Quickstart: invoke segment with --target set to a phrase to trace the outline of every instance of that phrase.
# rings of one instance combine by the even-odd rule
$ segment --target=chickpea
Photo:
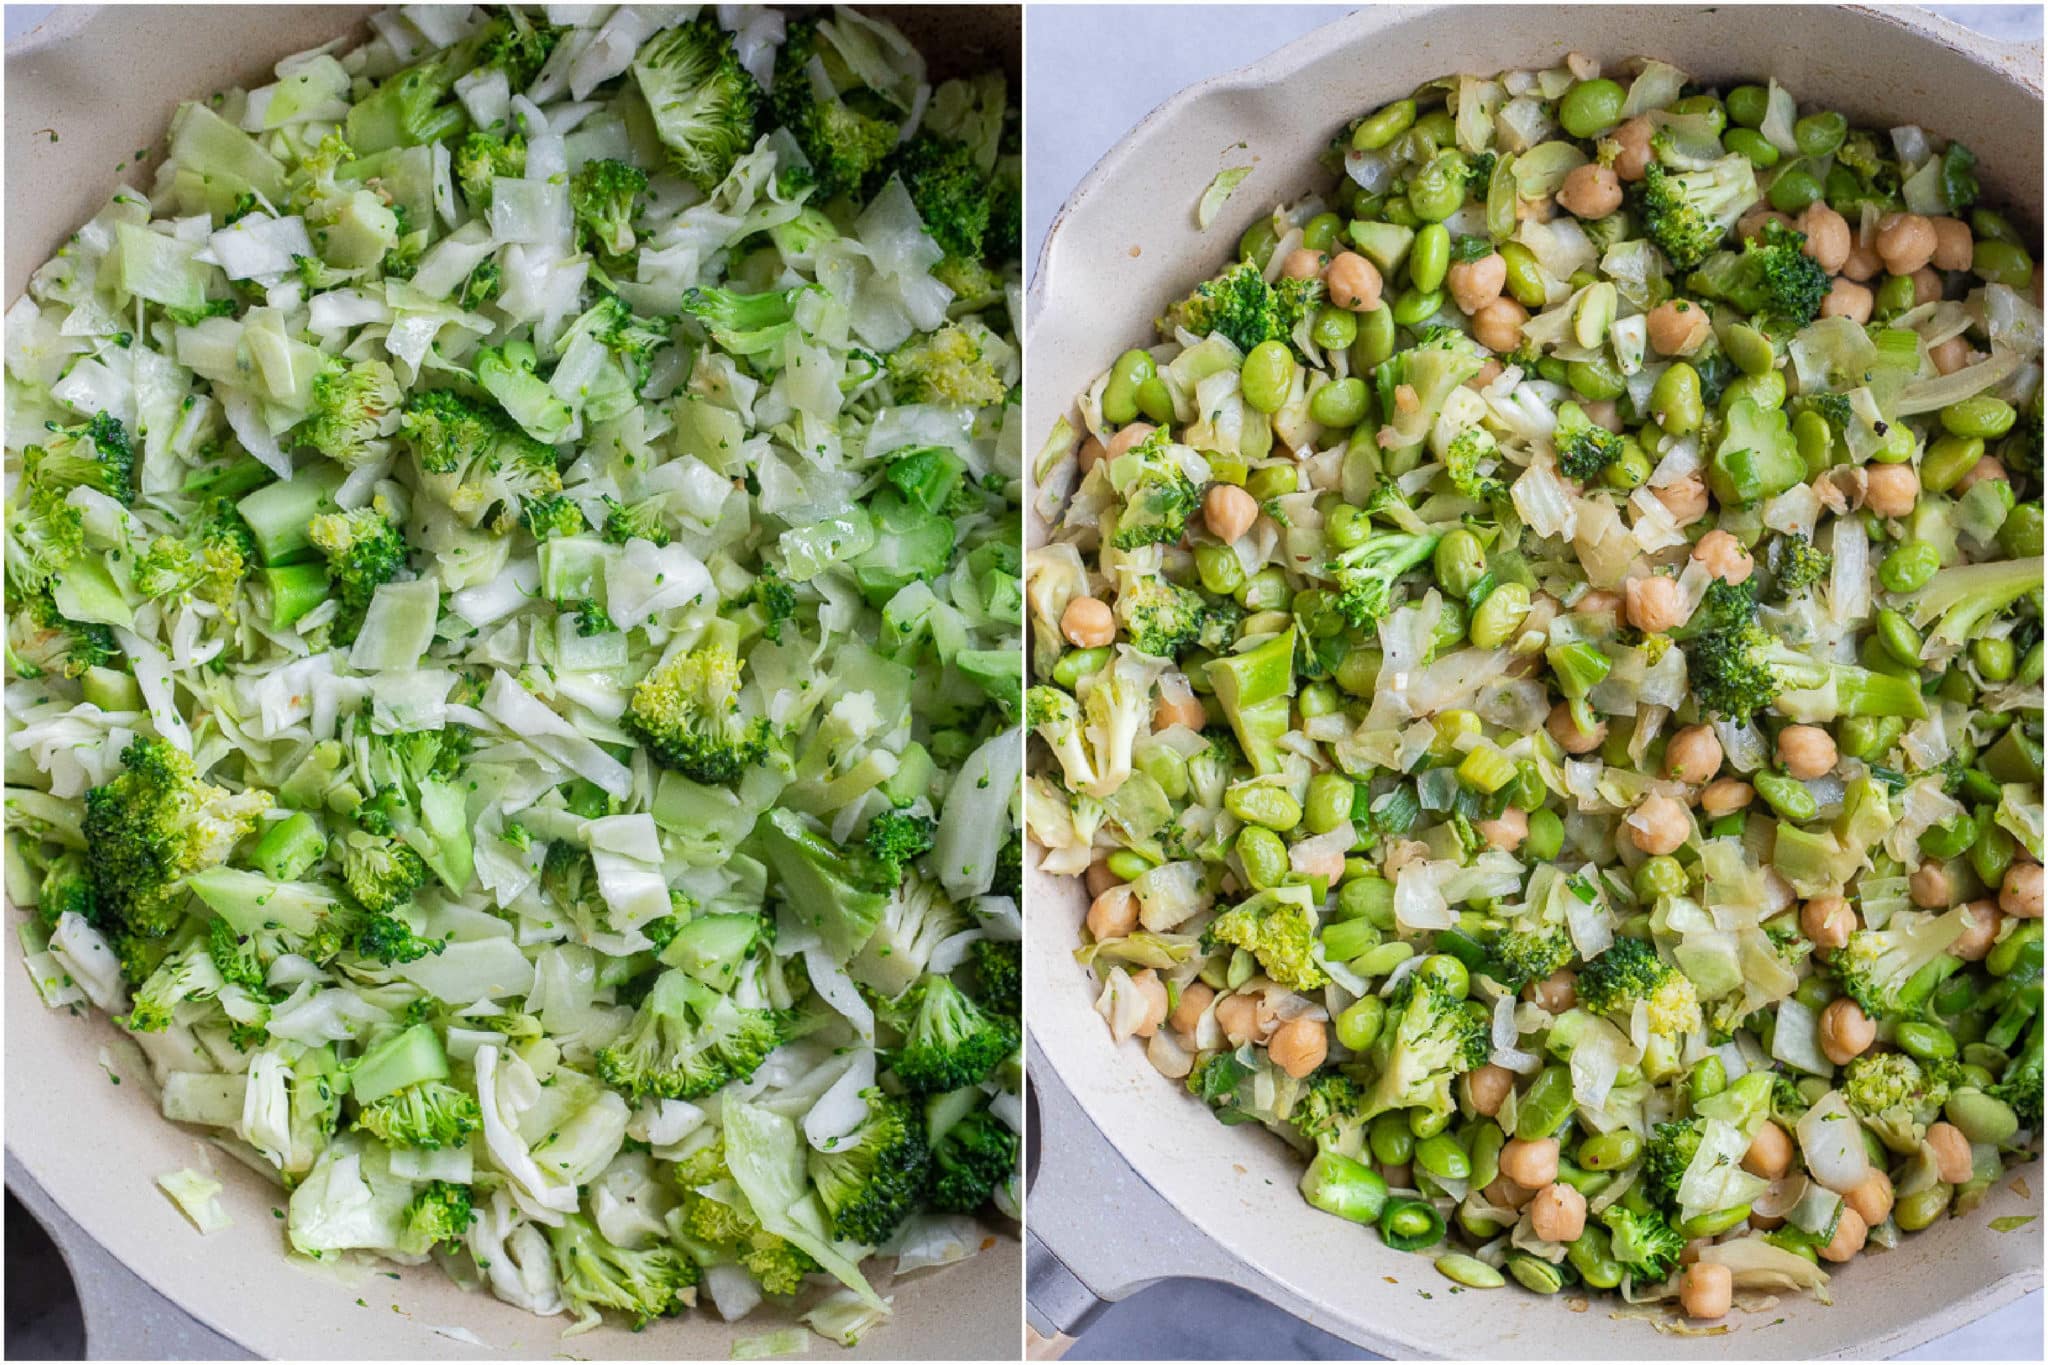
[[[1817,200],[1803,212],[1799,225],[1806,238],[1804,253],[1830,275],[1840,272],[1850,254],[1852,235],[1845,218],[1821,200]]]
[[[1859,927],[1858,915],[1842,895],[1826,894],[1807,900],[1801,908],[1800,921],[1803,934],[1819,949],[1831,950],[1843,947],[1851,933]]]
[[[1788,229],[1794,228],[1793,220],[1787,215],[1762,204],[1746,212],[1736,223],[1737,241],[1755,240],[1761,242],[1767,225],[1774,223]]]
[[[1530,1227],[1540,1239],[1551,1242],[1568,1242],[1576,1239],[1584,1230],[1587,1210],[1585,1197],[1576,1189],[1560,1182],[1554,1182],[1540,1189],[1529,1206]]]
[[[1513,1137],[1505,1143],[1499,1155],[1498,1164],[1500,1174],[1531,1190],[1539,1190],[1555,1182],[1558,1170],[1559,1142],[1553,1138],[1527,1140]]]
[[[2004,481],[2008,479],[2008,474],[2001,462],[1992,456],[1987,455],[1980,458],[1958,481],[1953,491],[1959,496],[1967,492],[1978,483],[1988,480]]]
[[[1576,1005],[1576,974],[1567,968],[1562,968],[1547,977],[1527,984],[1522,991],[1523,998],[1554,1015],[1565,1013]]]
[[[1526,1206],[1534,1196],[1533,1192],[1502,1174],[1480,1192],[1489,1204],[1517,1211]]]
[[[1732,584],[1742,584],[1752,575],[1756,563],[1749,551],[1728,531],[1717,528],[1706,533],[1694,547],[1691,557],[1702,563],[1717,579]]]
[[[1609,136],[1621,148],[1613,162],[1613,169],[1622,180],[1632,182],[1642,180],[1646,174],[1651,155],[1650,141],[1653,130],[1650,120],[1643,115],[1622,122]]]
[[[1505,808],[1497,818],[1480,821],[1475,827],[1478,834],[1492,848],[1513,853],[1527,837],[1528,827],[1527,813],[1518,808],[1510,806]]]
[[[1748,1220],[1749,1226],[1760,1231],[1768,1231],[1783,1226],[1786,1220],[1783,1216],[1771,1216],[1752,1212]]]
[[[1777,761],[1793,777],[1803,781],[1820,777],[1832,771],[1838,760],[1838,751],[1834,739],[1823,727],[1810,725],[1792,725],[1780,732],[1776,744]]]
[[[1913,305],[1918,306],[1941,299],[1945,290],[1940,274],[1931,268],[1924,266],[1911,274],[1914,291]]]
[[[1776,1121],[1765,1119],[1741,1161],[1743,1170],[1768,1180],[1777,1180],[1789,1170],[1793,1153],[1793,1145],[1790,1137]]]
[[[1964,961],[1982,961],[1994,944],[2005,920],[1996,902],[1987,898],[1967,903],[1966,927],[1963,932],[1950,946],[1947,951]]]
[[[1097,436],[1090,434],[1082,444],[1077,456],[1080,471],[1084,475],[1092,469],[1094,465],[1106,456],[1106,447]]]
[[[1883,270],[1883,263],[1874,247],[1863,243],[1859,240],[1853,244],[1843,264],[1840,273],[1855,282],[1866,282],[1876,277]]]
[[[1682,624],[1689,615],[1682,592],[1676,580],[1666,576],[1651,575],[1630,580],[1625,586],[1628,618],[1631,625],[1646,633],[1661,633]]]
[[[1968,1139],[1955,1125],[1942,1121],[1930,1125],[1925,1136],[1925,1144],[1934,1157],[1942,1182],[1953,1185],[1965,1184],[1973,1175],[1974,1163]]]
[[[1100,599],[1085,595],[1072,598],[1061,615],[1061,627],[1068,641],[1076,648],[1094,648],[1110,644],[1115,637],[1115,621],[1110,607]]]
[[[1467,381],[1465,387],[1478,391],[1482,391],[1498,379],[1503,372],[1504,368],[1500,361],[1490,357],[1482,365],[1473,378]]]
[[[1624,602],[1621,594],[1601,589],[1592,589],[1580,595],[1570,608],[1573,614],[1594,617],[1604,616],[1609,618],[1607,623],[1618,629],[1626,625]]]
[[[1382,278],[1376,266],[1362,255],[1346,251],[1338,254],[1328,265],[1324,277],[1329,299],[1341,308],[1356,312],[1371,311],[1379,306],[1383,287]]]
[[[1152,424],[1144,422],[1132,422],[1119,429],[1110,439],[1105,450],[1106,457],[1113,460],[1127,452],[1152,433],[1155,429]]]
[[[1147,968],[1132,975],[1130,980],[1145,1004],[1145,1011],[1133,1028],[1132,1033],[1140,1037],[1152,1037],[1166,1019],[1168,1008],[1168,993],[1165,985],[1153,968]]]
[[[1662,355],[1683,356],[1692,354],[1706,341],[1711,332],[1711,324],[1705,309],[1687,300],[1673,299],[1659,304],[1647,314],[1647,335],[1651,346]]]
[[[1264,1042],[1271,1032],[1277,1017],[1265,1002],[1262,993],[1231,994],[1216,1004],[1214,1018],[1228,1039],[1239,1045],[1249,1041]]]
[[[1607,732],[1606,721],[1597,721],[1591,731],[1582,731],[1577,728],[1567,704],[1560,702],[1553,707],[1546,724],[1551,736],[1567,754],[1578,755],[1593,751],[1603,743]]]
[[[1490,1117],[1497,1114],[1508,1093],[1513,1089],[1515,1074],[1495,1064],[1488,1063],[1466,1074],[1467,1087],[1475,1111],[1484,1116]]]
[[[1092,901],[1086,916],[1086,926],[1096,942],[1125,937],[1137,928],[1139,907],[1135,894],[1128,885],[1118,885],[1105,890]]]
[[[1281,275],[1285,278],[1296,280],[1314,279],[1323,272],[1326,258],[1322,253],[1305,248],[1297,248],[1289,253],[1282,263]]]
[[[1412,1163],[1380,1163],[1378,1169],[1385,1183],[1391,1188],[1413,1188]]]
[[[1839,1213],[1834,1235],[1826,1245],[1817,1249],[1821,1258],[1838,1263],[1843,1263],[1853,1259],[1864,1247],[1868,1237],[1868,1225],[1854,1207],[1845,1204]]]
[[[1866,467],[1865,507],[1880,517],[1897,518],[1909,515],[1917,503],[1919,492],[1919,478],[1914,468],[1907,464],[1879,464]]]
[[[2035,919],[2041,918],[2043,913],[2043,871],[2041,863],[2018,859],[2008,867],[2000,887],[1999,907],[2003,912],[2016,918]]]
[[[1652,490],[1680,528],[1690,525],[1704,518],[1708,507],[1708,492],[1703,478],[1697,474],[1689,474],[1670,484]]]
[[[1929,356],[1939,374],[1946,375],[1962,368],[1969,363],[1971,350],[1963,336],[1959,335],[1947,339],[1929,348]]]
[[[1847,997],[1837,997],[1822,1012],[1819,1027],[1819,1038],[1823,1052],[1836,1066],[1843,1066],[1869,1049],[1875,1039],[1876,1031],[1875,1025],[1855,1001]]]
[[[1819,312],[1821,317],[1846,316],[1860,325],[1869,322],[1873,310],[1874,296],[1871,290],[1843,275],[1835,277],[1828,293],[1822,301]]]
[[[1725,1265],[1697,1262],[1688,1266],[1681,1277],[1679,1298],[1681,1305],[1688,1317],[1696,1319],[1720,1319],[1732,1309],[1732,1271]]]
[[[1315,1071],[1326,1058],[1328,1049],[1327,1028],[1322,1021],[1306,1016],[1299,1016],[1283,1023],[1275,1031],[1268,1046],[1268,1057],[1292,1078],[1300,1079]]]
[[[1679,1261],[1680,1266],[1691,1266],[1700,1263],[1701,1254],[1705,1248],[1713,1244],[1712,1238],[1694,1238],[1687,1241],[1681,1250]]]
[[[1928,859],[1920,863],[1909,878],[1909,892],[1913,903],[1921,909],[1945,909],[1951,904],[1951,882],[1946,868],[1939,860]]]
[[[1169,1020],[1170,1026],[1185,1039],[1192,1039],[1201,1018],[1215,998],[1215,991],[1208,985],[1197,980],[1182,987],[1178,1000]]]
[[[1754,788],[1748,783],[1738,778],[1717,778],[1705,786],[1700,794],[1699,805],[1705,815],[1717,818],[1748,807],[1754,799]]]
[[[1260,512],[1258,501],[1241,487],[1225,483],[1211,485],[1204,497],[1204,519],[1209,532],[1226,544],[1233,544],[1253,526]]]
[[[1974,251],[1974,244],[1971,228],[1964,222],[1954,217],[1935,217],[1929,220],[1935,236],[1935,245],[1930,264],[1939,269],[1953,271],[1966,270],[1971,267]]]
[[[1453,299],[1459,309],[1469,316],[1501,296],[1506,280],[1506,261],[1497,251],[1473,261],[1455,263],[1448,268],[1446,282]]]
[[[1883,1223],[1890,1214],[1895,1198],[1894,1186],[1888,1174],[1882,1169],[1872,1168],[1864,1180],[1842,1196],[1847,1207],[1854,1210],[1867,1226],[1873,1227]]]
[[[1620,180],[1614,171],[1595,162],[1589,162],[1575,168],[1568,173],[1556,196],[1558,203],[1576,217],[1585,220],[1595,220],[1606,217],[1620,207],[1622,200]]]
[[[1098,860],[1091,863],[1085,875],[1085,885],[1092,899],[1117,886],[1124,885],[1123,881],[1109,870],[1106,861]]]
[[[1609,399],[1582,403],[1582,410],[1592,423],[1618,434],[1622,432],[1625,425],[1621,418],[1617,404]]]
[[[1472,335],[1484,348],[1499,353],[1513,352],[1521,345],[1522,326],[1529,317],[1526,309],[1513,298],[1502,296],[1483,306],[1472,315]]]
[[[1207,724],[1206,711],[1199,699],[1191,695],[1174,698],[1162,693],[1154,706],[1153,727],[1155,731],[1168,730],[1178,725],[1199,731]]]
[[[1937,244],[1936,230],[1927,217],[1912,213],[1891,213],[1879,219],[1874,247],[1890,275],[1910,275],[1924,267],[1932,260]]]
[[[1724,760],[1723,747],[1716,733],[1709,724],[1696,724],[1683,728],[1670,738],[1666,748],[1665,764],[1667,775],[1673,779],[1697,785],[1713,780]]]

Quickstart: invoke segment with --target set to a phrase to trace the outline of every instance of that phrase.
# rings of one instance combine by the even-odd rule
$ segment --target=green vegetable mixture
[[[2042,1103],[2042,313],[2031,231],[1984,199],[1970,149],[1912,126],[1862,129],[1770,82],[1711,88],[1654,59],[1605,73],[1576,55],[1565,68],[1446,78],[1356,120],[1331,145],[1332,189],[1253,222],[1230,263],[1159,313],[1156,344],[1120,355],[1043,447],[1034,472],[1049,540],[1026,557],[1032,637],[1026,820],[1047,872],[1087,878],[1086,965],[1108,1027],[1228,1124],[1261,1124],[1300,1152],[1302,1197],[1475,1288],[1616,1292],[1706,1320],[1774,1291],[1827,1297],[1829,1277],[1863,1250],[1977,1209],[2038,1146]]]
[[[373,17],[370,42],[286,57],[273,84],[181,105],[149,192],[123,189],[40,270],[7,319],[6,885],[33,984],[52,1009],[99,1008],[141,1046],[164,1111],[273,1177],[294,1254],[428,1260],[530,1312],[642,1323],[701,1303],[729,1319],[799,1293],[816,1331],[847,1343],[889,1311],[860,1265],[878,1250],[907,1270],[973,1255],[984,1208],[1016,1214],[1021,1082],[1019,960],[1021,629],[1017,113],[1001,72],[936,84],[901,32],[848,9],[789,19],[774,9],[414,6]],[[181,1171],[164,1184],[207,1227],[222,1223],[211,1180]]]

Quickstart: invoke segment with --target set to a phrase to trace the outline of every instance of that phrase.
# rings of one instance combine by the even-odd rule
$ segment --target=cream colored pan
[[[1217,1124],[1132,1048],[1114,1049],[1072,952],[1086,899],[1079,884],[1032,874],[1027,952],[1040,1132],[1030,1197],[1030,1322],[1040,1333],[1070,1332],[1100,1305],[1164,1276],[1195,1274],[1232,1281],[1362,1346],[1397,1355],[1692,1359],[1882,1357],[1931,1339],[2042,1284],[2040,1222],[2005,1236],[1986,1229],[1992,1216],[2042,1212],[2040,1164],[2010,1174],[1979,1212],[1912,1238],[1900,1251],[1863,1257],[1833,1280],[1833,1308],[1789,1297],[1771,1314],[1732,1317],[1730,1334],[1697,1339],[1658,1335],[1645,1323],[1611,1321],[1604,1302],[1575,1313],[1562,1301],[1515,1292],[1450,1294],[1426,1260],[1389,1251],[1370,1233],[1310,1210],[1294,1192],[1300,1161],[1267,1134]],[[1119,350],[1148,342],[1159,306],[1213,272],[1243,229],[1275,202],[1328,184],[1316,157],[1347,120],[1440,75],[1555,65],[1573,49],[1610,63],[1650,54],[1705,79],[1775,76],[1799,96],[1880,128],[1916,122],[1977,152],[1988,198],[2009,204],[2039,232],[2043,169],[2040,49],[2002,46],[1916,11],[1850,7],[1455,6],[1362,9],[1239,72],[1195,87],[1163,105],[1110,152],[1062,207],[1039,260],[1030,298],[1027,400],[1034,444]],[[1216,171],[1250,160],[1257,165],[1207,234],[1197,231],[1192,210]],[[1109,1179],[1104,1139],[1143,1183]],[[1103,1202],[1109,1187],[1130,1191],[1114,1209]]]
[[[616,1325],[563,1342],[566,1318],[538,1319],[483,1294],[462,1293],[434,1267],[348,1279],[286,1259],[275,1188],[160,1117],[144,1085],[140,1059],[120,1060],[117,1030],[104,1021],[46,1010],[28,985],[9,909],[5,949],[7,1182],[47,1219],[79,1281],[91,1353],[100,1358],[251,1354],[274,1358],[508,1358],[727,1359],[732,1341],[783,1326],[766,1307],[738,1325],[723,1325],[708,1311],[632,1333]],[[86,6],[64,8],[6,53],[6,300],[18,298],[30,273],[124,181],[146,187],[155,164],[134,165],[137,149],[161,145],[177,102],[234,86],[266,83],[278,58],[363,29],[370,7]],[[963,1263],[880,1288],[895,1299],[894,1317],[849,1354],[857,1358],[1015,1359],[1022,1258],[1014,1224],[990,1224],[991,1249]],[[874,9],[899,24],[928,57],[935,80],[1003,63],[1017,80],[1021,12],[1001,5]],[[209,1159],[229,1186],[222,1199],[236,1226],[203,1239],[153,1184],[155,1176]],[[813,1356],[831,1359],[840,1348],[816,1341]]]

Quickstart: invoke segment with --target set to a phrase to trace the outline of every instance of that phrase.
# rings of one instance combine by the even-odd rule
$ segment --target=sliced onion
[[[1838,1193],[1845,1193],[1858,1187],[1868,1177],[1870,1166],[1859,1123],[1838,1091],[1829,1091],[1798,1121],[1797,1134],[1807,1170],[1820,1184]]]
[[[1801,1201],[1811,1183],[1805,1174],[1795,1171],[1772,1182],[1762,1194],[1752,1202],[1752,1211],[1765,1217],[1783,1218]]]

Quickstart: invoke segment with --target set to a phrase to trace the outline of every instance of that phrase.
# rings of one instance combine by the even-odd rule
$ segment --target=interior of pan
[[[1800,97],[1881,127],[1916,121],[1942,137],[1962,137],[1979,155],[1988,195],[2039,225],[2042,173],[2039,49],[1997,49],[1937,20],[1834,7],[1542,7],[1369,10],[1344,18],[1251,69],[1177,97],[1110,153],[1057,218],[1033,283],[1027,401],[1036,440],[1122,348],[1149,343],[1158,306],[1212,273],[1242,230],[1276,201],[1326,186],[1316,155],[1346,120],[1441,74],[1551,65],[1576,50],[1615,64],[1636,54],[1660,57],[1704,78],[1775,76]],[[1063,1082],[1146,1182],[1266,1280],[1286,1305],[1362,1343],[1406,1354],[1552,1356],[1812,1356],[1890,1353],[1968,1320],[2040,1282],[2040,1238],[1987,1232],[1990,1217],[2041,1211],[2039,1164],[2007,1176],[1983,1210],[1912,1238],[1900,1252],[1865,1257],[1835,1280],[1833,1309],[1790,1297],[1768,1315],[1731,1319],[1734,1335],[1693,1339],[1653,1335],[1647,1325],[1609,1321],[1605,1305],[1573,1314],[1562,1302],[1521,1294],[1490,1295],[1479,1313],[1421,1258],[1390,1253],[1371,1232],[1313,1212],[1293,1192],[1300,1161],[1267,1134],[1218,1125],[1131,1047],[1116,1050],[1093,1006],[1089,979],[1070,957],[1087,900],[1078,882],[1033,875],[1028,943],[1032,1031]],[[1208,233],[1197,231],[1191,211],[1215,172],[1250,160],[1256,167]],[[1142,1228],[1105,1231],[1131,1250],[1128,1285],[1175,1270],[1145,1262]]]
[[[277,1218],[282,1192],[159,1116],[141,1060],[106,1021],[46,1010],[25,983],[10,910],[6,938],[7,1148],[83,1229],[118,1259],[209,1327],[270,1358],[548,1357],[561,1353],[627,1359],[726,1358],[733,1341],[784,1325],[771,1307],[729,1327],[708,1311],[632,1333],[618,1325],[562,1342],[566,1318],[538,1319],[482,1294],[463,1293],[432,1266],[403,1273],[334,1272],[285,1257]],[[127,6],[61,10],[6,59],[6,298],[16,298],[32,270],[123,181],[147,185],[156,154],[137,162],[138,148],[159,146],[177,102],[238,84],[263,84],[279,57],[363,30],[364,6]],[[1017,1348],[1022,1256],[1014,1225],[996,1221],[987,1229],[987,1250],[965,1262],[877,1287],[894,1298],[895,1315],[850,1354],[859,1358],[1013,1359]],[[902,7],[871,10],[896,22],[927,53],[935,80],[1000,64],[1018,73],[1019,11],[999,6]],[[203,1239],[152,1183],[158,1174],[211,1163],[228,1185],[222,1200],[236,1226]],[[106,95],[109,71],[122,72],[118,99]]]

